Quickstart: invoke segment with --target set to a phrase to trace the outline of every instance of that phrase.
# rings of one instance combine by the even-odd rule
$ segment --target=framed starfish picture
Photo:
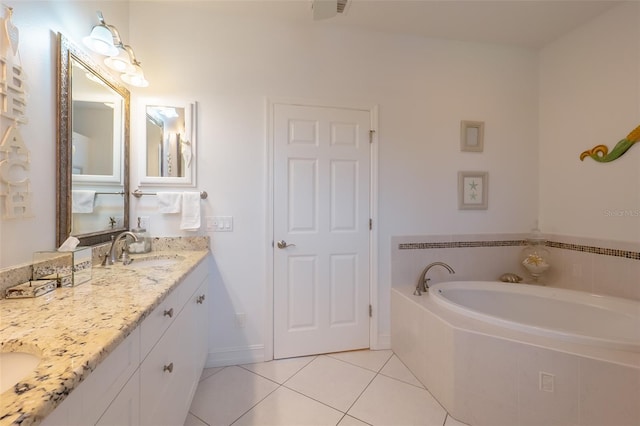
[[[460,171],[458,174],[458,210],[484,210],[488,209],[488,172],[474,171]]]

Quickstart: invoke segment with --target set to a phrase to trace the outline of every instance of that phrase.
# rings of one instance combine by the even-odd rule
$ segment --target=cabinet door
[[[132,376],[139,366],[139,330],[137,327],[112,353],[108,355],[86,379],[76,387],[58,407],[49,415],[45,418],[42,424],[46,426],[84,426],[96,423]]]
[[[189,317],[182,312],[165,333],[141,365],[140,370],[141,377],[140,384],[140,424],[154,426],[183,424],[188,412],[188,404],[182,401],[189,399],[185,382],[192,377],[191,354],[188,348],[184,346],[187,338],[185,331],[191,325],[188,321]]]
[[[96,424],[100,426],[135,426],[139,424],[139,402],[140,380],[139,371],[136,371],[105,412]]]

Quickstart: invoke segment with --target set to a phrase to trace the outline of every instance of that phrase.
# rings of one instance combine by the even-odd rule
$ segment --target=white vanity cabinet
[[[142,362],[140,368],[140,424],[152,426],[167,425],[182,425],[186,417],[204,365],[207,351],[207,299],[206,269],[195,269],[175,293],[176,303],[180,310],[176,317]],[[142,325],[141,334],[141,341],[145,341],[145,333],[150,332],[145,321]],[[163,313],[171,307],[160,307]]]
[[[208,349],[207,336],[207,309],[208,303],[207,267],[206,261],[200,263],[130,335],[43,421],[42,425],[183,425],[205,363]]]

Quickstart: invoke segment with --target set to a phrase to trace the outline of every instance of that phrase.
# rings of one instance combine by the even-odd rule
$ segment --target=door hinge
[[[372,230],[373,222],[371,218],[369,220],[369,229]]]
[[[369,306],[369,317],[372,317],[373,311],[371,303]]]
[[[369,142],[372,143],[373,143],[373,137],[375,133],[375,130],[370,130],[369,133]]]

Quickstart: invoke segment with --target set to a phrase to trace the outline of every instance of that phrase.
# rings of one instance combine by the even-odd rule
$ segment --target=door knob
[[[277,242],[277,246],[279,249],[283,249],[291,246],[295,246],[295,244],[289,244],[285,242],[287,241],[281,240]]]

